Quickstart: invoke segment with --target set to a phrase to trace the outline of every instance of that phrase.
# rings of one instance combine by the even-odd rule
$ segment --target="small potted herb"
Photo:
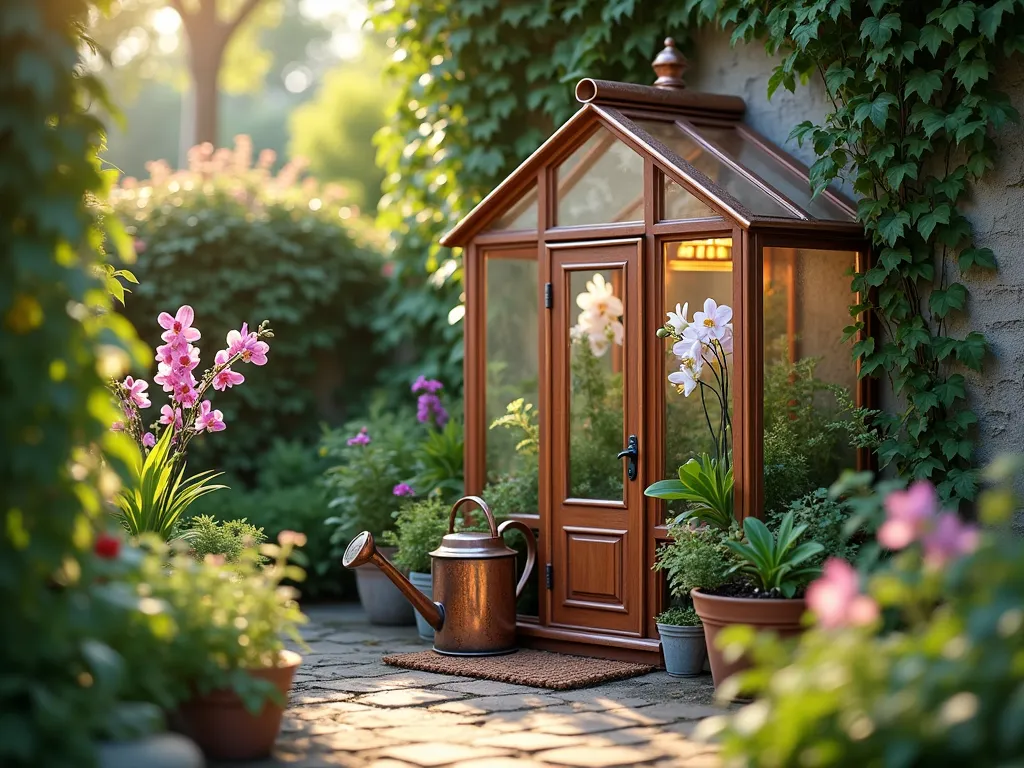
[[[692,606],[674,607],[658,615],[655,619],[660,635],[666,671],[672,677],[686,678],[697,676],[703,672],[707,651],[703,627],[700,619]]]
[[[438,496],[417,501],[395,512],[395,529],[384,534],[383,541],[398,548],[394,561],[398,567],[408,569],[410,582],[425,595],[432,598],[432,578],[430,553],[440,545],[442,537],[448,532],[449,509]],[[427,621],[417,613],[416,618],[418,633],[423,640],[433,641],[434,631]]]

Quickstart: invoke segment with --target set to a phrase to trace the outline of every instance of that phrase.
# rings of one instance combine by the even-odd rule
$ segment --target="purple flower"
[[[885,547],[892,550],[903,549],[919,539],[932,523],[939,509],[938,497],[933,486],[925,481],[916,481],[905,491],[894,491],[885,498],[886,519],[877,532],[877,540]]]
[[[421,374],[412,385],[411,390],[414,393],[426,393],[434,395],[444,389],[442,384],[439,380],[427,379]]]
[[[153,448],[156,443],[155,437],[152,432],[146,432],[142,438],[142,445],[146,448]]]
[[[367,427],[362,427],[357,435],[348,439],[347,444],[348,446],[361,445],[365,445],[371,442]]]
[[[417,418],[420,423],[436,424],[439,427],[443,427],[449,419],[449,415],[436,394],[430,393],[420,394],[418,401]]]
[[[410,497],[415,495],[415,491],[406,483],[399,483],[393,487],[393,495],[400,497]]]
[[[973,525],[962,523],[956,514],[951,512],[943,512],[938,517],[932,529],[923,536],[924,557],[927,564],[932,567],[939,568],[963,555],[972,553],[978,546],[978,529]]]

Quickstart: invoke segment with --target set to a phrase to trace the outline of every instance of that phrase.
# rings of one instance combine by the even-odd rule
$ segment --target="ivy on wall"
[[[765,39],[768,53],[781,58],[769,81],[769,94],[820,76],[833,106],[822,122],[798,124],[789,138],[812,143],[818,159],[811,168],[811,183],[817,191],[839,177],[849,177],[859,198],[858,216],[876,249],[876,265],[854,279],[853,288],[868,298],[850,313],[872,312],[882,332],[854,346],[865,376],[887,376],[903,405],[879,417],[881,440],[877,450],[882,465],[893,465],[900,474],[934,481],[942,497],[955,503],[975,498],[979,476],[973,462],[975,413],[970,409],[963,368],[980,372],[987,349],[986,339],[979,332],[954,333],[954,321],[967,313],[969,293],[963,279],[968,272],[996,270],[996,257],[990,249],[974,247],[971,225],[959,209],[973,184],[994,166],[996,149],[990,131],[1020,117],[994,83],[996,68],[1007,57],[1024,50],[1024,1],[1008,0],[985,3],[942,1],[909,3],[898,0],[788,0],[777,2],[691,0],[688,5],[704,21],[714,18],[732,29],[733,42]],[[848,339],[864,326],[860,320],[847,328]]]
[[[975,414],[969,409],[963,368],[980,370],[988,345],[979,332],[955,333],[950,329],[969,307],[964,273],[996,269],[994,253],[972,245],[970,224],[958,209],[969,188],[993,163],[995,148],[989,132],[1017,115],[991,82],[998,62],[1022,48],[1022,0],[986,2],[866,0],[696,0],[670,5],[614,0],[528,1],[462,0],[444,5],[398,0],[383,4],[374,17],[376,28],[390,35],[395,60],[390,71],[403,85],[389,125],[378,138],[387,173],[381,218],[394,234],[404,282],[432,272],[439,290],[425,297],[406,295],[398,302],[401,321],[388,329],[397,338],[411,322],[444,353],[432,362],[457,376],[459,327],[448,326],[447,314],[458,298],[459,262],[446,263],[436,239],[575,109],[571,86],[582,75],[644,83],[652,80],[648,64],[668,30],[680,41],[689,25],[716,21],[733,30],[733,43],[761,40],[781,61],[769,81],[769,93],[821,77],[834,106],[820,124],[804,123],[793,132],[794,139],[812,143],[819,158],[812,168],[812,182],[817,189],[848,173],[861,200],[858,215],[877,248],[877,266],[855,278],[854,288],[871,298],[852,311],[873,313],[883,332],[855,347],[865,375],[888,376],[903,406],[880,417],[879,459],[902,473],[935,481],[945,499],[972,499],[979,481],[973,463]]]
[[[378,136],[378,158],[386,173],[379,221],[393,236],[396,277],[375,330],[389,349],[411,348],[424,372],[451,382],[462,382],[462,324],[449,324],[449,311],[460,302],[461,264],[437,244],[439,237],[536,148],[577,109],[572,89],[580,77],[592,76],[636,82],[653,82],[650,63],[669,29],[675,31],[677,44],[683,46],[686,15],[683,7],[629,0],[460,0],[431,4],[417,0],[386,0],[371,8],[374,28],[387,36],[392,55],[389,73],[401,86],[387,125]],[[396,366],[408,365],[409,355],[397,354]]]

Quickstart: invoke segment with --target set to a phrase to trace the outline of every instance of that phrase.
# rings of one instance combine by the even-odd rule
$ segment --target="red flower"
[[[120,547],[120,539],[107,533],[100,533],[97,537],[94,546],[94,550],[97,555],[106,559],[113,559],[118,556]]]

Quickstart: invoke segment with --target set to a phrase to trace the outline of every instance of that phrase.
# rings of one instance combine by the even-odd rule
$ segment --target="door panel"
[[[552,300],[549,329],[551,426],[550,553],[553,571],[551,625],[639,635],[643,626],[643,548],[642,489],[639,479],[629,480],[626,460],[617,457],[640,428],[641,280],[641,241],[631,240],[599,243],[579,243],[550,246]]]

